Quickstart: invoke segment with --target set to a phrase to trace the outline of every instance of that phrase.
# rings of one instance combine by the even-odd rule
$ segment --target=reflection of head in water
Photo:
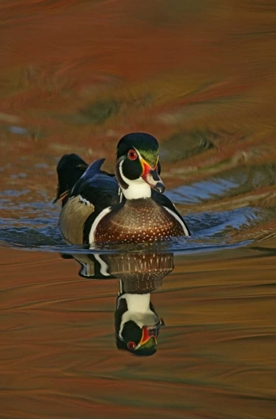
[[[116,309],[114,314],[115,322],[116,345],[118,349],[128,351],[135,355],[144,356],[148,356],[154,354],[157,350],[157,339],[160,327],[164,325],[164,321],[157,314],[151,300],[151,293],[161,286],[163,278],[173,270],[173,254],[169,253],[150,253],[140,252],[138,253],[96,254],[82,254],[74,255],[74,258],[80,263],[82,267],[79,273],[82,277],[93,278],[112,278],[117,277],[120,281],[120,290],[117,299]]]
[[[136,355],[145,356],[151,355],[155,353],[157,349],[157,339],[160,327],[165,324],[159,317],[151,301],[151,293],[161,286],[163,278],[173,270],[173,254],[165,253],[130,253],[126,254],[115,254],[111,256],[108,255],[108,265],[110,269],[110,273],[120,279],[120,291],[118,295],[116,308],[114,316],[115,320],[115,328],[117,349],[126,350]]]
[[[116,342],[118,349],[127,350],[136,355],[146,356],[154,354],[157,349],[157,341],[160,326],[164,325],[163,320],[158,317],[153,305],[150,301],[150,293],[144,294],[121,293],[117,299],[117,307],[115,313],[115,320]]]

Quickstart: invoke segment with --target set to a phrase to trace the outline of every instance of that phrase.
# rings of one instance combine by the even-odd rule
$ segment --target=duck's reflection
[[[117,348],[127,350],[138,355],[150,355],[156,352],[157,348],[157,339],[160,327],[164,324],[163,320],[158,315],[151,301],[151,293],[161,286],[163,278],[173,270],[173,254],[142,253],[140,254],[126,254],[108,255],[107,258],[111,274],[120,279],[120,290],[117,299],[117,303],[115,313],[115,327]]]
[[[162,285],[162,279],[173,270],[173,253],[142,253],[87,254],[83,254],[71,255],[82,265],[78,275],[83,277],[96,279],[119,278],[119,291],[116,302],[116,307],[114,316],[115,322],[116,345],[118,349],[125,350],[137,355],[146,356],[154,354],[157,349],[157,340],[160,328],[164,325],[163,319],[159,317],[151,301],[151,293]]]

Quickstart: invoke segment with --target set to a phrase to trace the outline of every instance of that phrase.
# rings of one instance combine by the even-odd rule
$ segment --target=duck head
[[[164,191],[165,187],[160,177],[161,167],[159,160],[159,146],[157,140],[149,134],[143,133],[131,133],[124,136],[119,142],[117,148],[116,176],[125,198],[130,199],[134,199],[147,198],[151,196],[151,188],[152,188],[162,193]]]

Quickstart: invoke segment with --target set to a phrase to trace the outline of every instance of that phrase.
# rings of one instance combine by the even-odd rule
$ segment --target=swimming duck
[[[165,241],[173,237],[190,236],[189,229],[171,201],[163,193],[165,187],[160,177],[161,167],[159,160],[159,146],[157,140],[151,135],[144,133],[130,133],[121,138],[117,146],[117,155],[115,171],[115,176],[100,169],[105,159],[97,160],[89,166],[78,156],[73,154],[63,156],[58,164],[57,169],[59,183],[56,200],[62,198],[62,208],[59,220],[59,225],[64,238],[71,244],[88,244],[135,243]]]
[[[151,293],[161,287],[163,279],[166,276],[173,270],[174,266],[173,254],[165,252],[158,253],[148,252],[137,252],[133,253],[125,252],[116,253],[94,254],[90,253],[86,254],[80,253],[72,256],[77,262],[81,264],[80,276],[91,279],[119,279],[119,292],[116,301],[116,308],[114,314],[115,337],[117,349],[127,351],[134,355],[143,356],[149,356],[155,353],[158,348],[159,329],[165,325],[163,319],[159,317],[151,300]],[[62,256],[67,258],[71,256],[67,255]]]

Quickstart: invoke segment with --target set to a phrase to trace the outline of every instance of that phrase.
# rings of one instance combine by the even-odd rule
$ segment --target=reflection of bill
[[[154,354],[157,349],[157,340],[159,333],[160,327],[164,326],[164,320],[158,316],[150,299],[151,297],[150,293],[162,285],[162,279],[173,270],[173,254],[169,253],[150,253],[140,252],[138,253],[96,254],[76,255],[73,256],[81,265],[80,275],[89,278],[118,278],[120,281],[120,290],[118,294],[116,308],[114,316],[115,321],[116,344],[118,349],[125,350],[137,355],[146,356]]]

